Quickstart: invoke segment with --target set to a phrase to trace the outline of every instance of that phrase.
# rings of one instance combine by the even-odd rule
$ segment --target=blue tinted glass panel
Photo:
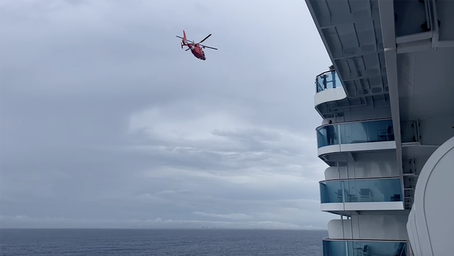
[[[342,183],[340,182],[328,182],[324,183],[320,183],[320,187],[321,203],[342,203],[343,201]]]
[[[397,179],[369,179],[351,180],[325,181],[320,183],[321,197],[321,203],[358,202],[383,202],[402,201],[401,184],[400,179],[396,178]]]
[[[340,139],[341,144],[368,143],[372,142],[389,141],[394,141],[393,125],[391,120],[382,120],[378,121],[372,121],[352,123],[347,123],[335,125],[331,125],[318,128],[317,130],[318,148],[325,146],[338,144]],[[339,137],[338,131],[340,133]]]
[[[337,145],[339,144],[337,132],[337,125],[331,125],[327,126],[324,126],[317,130],[317,136],[318,148],[330,145]]]
[[[341,124],[340,127],[341,136],[342,140],[342,144],[363,143],[368,142],[368,138],[366,129],[365,128],[365,123],[350,123],[346,124]]]
[[[370,142],[387,141],[394,141],[393,125],[391,120],[381,120],[383,121],[378,121],[370,122],[366,123],[368,138]]]
[[[407,256],[407,245],[405,242],[379,241],[357,241],[353,240],[339,241],[333,241],[323,240],[323,256],[347,256],[370,255],[392,255]]]
[[[342,140],[342,144],[362,143],[367,142],[392,141],[394,140],[392,120],[382,120],[380,121],[371,121],[367,122],[355,123],[341,124],[340,127],[341,136]]]
[[[336,72],[334,71],[327,71],[316,77],[316,91],[319,92],[329,89],[337,88],[342,86],[341,82]]]

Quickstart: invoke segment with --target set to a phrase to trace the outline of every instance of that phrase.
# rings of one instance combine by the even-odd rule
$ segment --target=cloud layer
[[[330,216],[320,212],[318,181],[322,179],[325,166],[316,156],[315,128],[321,120],[313,108],[314,76],[329,67],[329,60],[311,18],[303,1],[290,1],[284,5],[270,0],[257,5],[251,1],[208,2],[204,1],[73,1],[5,0],[0,3],[0,60],[0,172],[1,226],[6,227],[196,227],[203,226],[261,228],[325,228]],[[191,40],[199,40],[212,33],[206,44],[218,47],[218,51],[206,50],[207,60],[202,62],[180,48],[178,36],[183,28]]]

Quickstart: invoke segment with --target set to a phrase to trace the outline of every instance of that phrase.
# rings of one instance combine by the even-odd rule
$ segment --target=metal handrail
[[[318,75],[316,75],[316,79],[320,76],[325,74],[333,72],[333,71],[336,72],[335,70],[327,70],[329,71],[325,71],[321,73]]]
[[[318,183],[327,182],[346,181],[364,180],[377,180],[394,179],[400,179],[400,176],[387,176],[385,177],[376,177],[358,178],[340,179],[330,179],[318,181],[320,182]]]
[[[369,119],[358,121],[359,120],[353,121],[349,121],[337,123],[325,124],[319,125],[321,126],[316,127],[316,131],[317,130],[320,128],[328,126],[341,125],[345,124],[358,123],[372,122],[377,121],[381,121],[392,120],[392,118],[378,118],[376,119]]]
[[[361,241],[382,242],[395,242],[408,243],[408,240],[400,240],[382,239],[351,239],[333,238],[324,238],[323,241]]]

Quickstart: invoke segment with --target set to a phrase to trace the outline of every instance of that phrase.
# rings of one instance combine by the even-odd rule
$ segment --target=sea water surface
[[[287,230],[233,230],[211,229],[166,230],[146,229],[0,229],[0,255],[9,256],[17,255],[24,256],[55,255],[70,256],[83,255],[104,256],[127,255],[151,255],[164,256],[169,255],[200,256],[204,255],[221,256],[227,255],[238,256],[270,255],[305,256],[322,256],[322,239],[327,236],[327,231]]]

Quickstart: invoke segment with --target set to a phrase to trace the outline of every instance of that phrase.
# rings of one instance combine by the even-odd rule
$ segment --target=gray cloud
[[[271,1],[263,1],[260,6],[248,1],[211,2],[201,1],[39,1],[4,0],[0,4],[0,139],[0,203],[1,225],[5,227],[39,226],[44,227],[193,227],[197,226],[290,228],[325,227],[329,216],[320,212],[318,181],[322,179],[325,166],[316,156],[315,127],[321,122],[313,107],[314,76],[329,65],[329,60],[303,1],[292,1],[284,5]],[[183,28],[193,40],[213,34],[206,44],[218,47],[219,51],[206,50],[207,60],[202,62],[179,48],[179,42],[175,35],[182,33]]]

